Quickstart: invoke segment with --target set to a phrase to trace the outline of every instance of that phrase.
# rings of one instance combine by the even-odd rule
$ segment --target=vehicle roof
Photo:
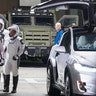
[[[91,31],[88,27],[73,27],[72,30],[73,30],[73,34],[95,34],[96,36],[96,31],[95,33],[92,29]]]
[[[91,8],[91,4],[96,4],[96,0],[53,0],[51,1],[47,1],[39,4],[33,7],[31,7],[31,10],[44,10],[52,8],[53,10],[53,8],[57,8],[57,7],[65,5],[65,6],[68,5],[68,8],[73,9],[71,8],[76,9],[80,9],[85,11],[84,14],[86,14],[86,11],[88,13],[89,21],[89,27],[94,26],[92,25],[93,23],[94,14],[93,9],[94,11],[93,6]],[[87,15],[83,15],[85,16]]]
[[[58,6],[65,4],[65,3],[70,4],[75,4],[73,3],[78,4],[84,4],[82,5],[86,4],[84,5],[89,5],[89,0],[51,0],[53,1],[48,1],[38,4],[37,5],[32,7],[32,9],[37,9],[41,10],[49,8],[53,7],[51,8]]]
[[[76,28],[71,28],[73,29],[73,33],[90,33],[88,32],[89,30],[88,29],[81,27],[82,28],[78,27],[74,27]]]

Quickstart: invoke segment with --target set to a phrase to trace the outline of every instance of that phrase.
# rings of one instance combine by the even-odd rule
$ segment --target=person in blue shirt
[[[64,32],[64,30],[62,30],[62,28],[61,23],[57,22],[55,25],[55,28],[57,32],[54,40],[54,44],[51,49],[49,56],[49,58],[55,58],[56,54],[56,51],[55,50],[58,45],[59,41],[61,37]]]
[[[55,25],[55,28],[57,32],[54,40],[54,46],[56,43],[57,45],[61,37],[64,32],[64,30],[62,30],[62,28],[61,23],[57,22]]]

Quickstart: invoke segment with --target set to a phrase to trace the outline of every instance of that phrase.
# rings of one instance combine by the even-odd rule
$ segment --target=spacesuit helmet
[[[0,33],[2,33],[4,29],[4,21],[1,17],[0,20],[0,24],[2,25],[0,29]]]
[[[14,40],[19,34],[19,26],[15,24],[14,24],[9,27],[8,28],[9,31],[10,29],[15,31],[16,32],[11,38],[10,36],[11,40]],[[10,35],[10,32],[9,33]]]

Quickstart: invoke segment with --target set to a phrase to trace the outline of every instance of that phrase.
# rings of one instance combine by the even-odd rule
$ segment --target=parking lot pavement
[[[1,76],[0,84],[1,82],[0,86],[1,84],[0,89],[0,96],[47,96],[46,87],[46,68],[31,68],[33,67],[28,68],[24,67],[25,68],[20,68],[19,71],[20,77],[19,75],[19,80],[17,92],[18,93],[14,94],[14,95],[9,92],[10,93],[3,93],[2,89],[3,91],[3,77]],[[11,77],[10,84],[10,92],[12,89],[12,79]]]

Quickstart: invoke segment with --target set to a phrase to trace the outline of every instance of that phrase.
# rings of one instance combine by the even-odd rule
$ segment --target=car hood
[[[76,60],[77,58],[77,61],[81,64],[88,65],[89,66],[96,67],[96,52],[74,52],[73,55],[75,58]]]

